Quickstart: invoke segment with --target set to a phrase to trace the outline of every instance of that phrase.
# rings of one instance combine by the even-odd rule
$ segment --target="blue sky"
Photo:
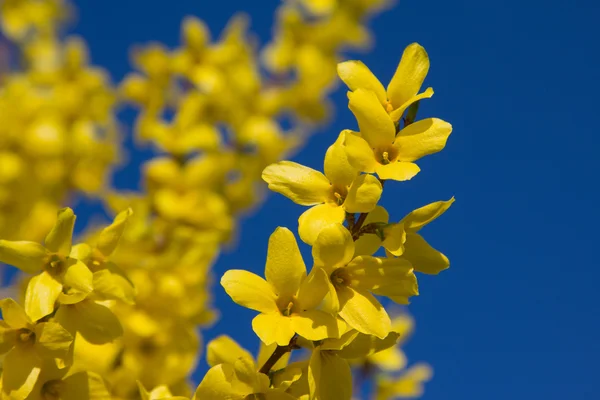
[[[404,0],[372,22],[377,44],[371,52],[358,56],[386,83],[391,77],[404,47],[415,40],[427,48],[432,65],[426,84],[435,88],[435,97],[421,104],[420,117],[435,116],[451,122],[455,128],[445,151],[420,161],[422,172],[410,182],[386,185],[383,202],[397,219],[418,206],[454,196],[458,199],[450,210],[422,232],[429,242],[450,256],[451,268],[437,277],[420,276],[420,295],[409,308],[417,322],[416,334],[406,348],[410,361],[428,361],[435,369],[435,378],[427,385],[425,399],[600,399],[597,378],[597,360],[600,355],[600,322],[595,311],[598,305],[597,287],[600,275],[596,252],[600,212],[597,205],[599,126],[594,122],[600,89],[598,68],[599,4],[590,0],[554,1]],[[106,67],[117,81],[130,69],[128,51],[132,45],[158,41],[175,46],[179,36],[179,23],[189,13],[202,17],[216,34],[235,11],[244,9],[252,18],[252,27],[264,44],[269,36],[277,0],[211,2],[207,1],[78,1],[79,22],[73,31],[87,38],[94,63]],[[304,209],[279,195],[271,195],[261,209],[243,223],[239,248],[224,255],[214,269],[218,277],[228,268],[244,268],[262,274],[268,237],[278,224],[296,229],[296,219]],[[206,335],[206,340],[226,331],[252,351],[258,342],[249,325],[254,313],[232,303],[219,286],[215,286],[217,306],[224,316]],[[294,160],[321,169],[323,153],[342,128],[357,128],[341,89],[334,95],[337,111],[336,121],[323,128]],[[132,163],[117,174],[115,180],[118,187],[136,187],[139,182],[138,163],[144,154],[131,157]],[[133,113],[123,112],[123,121],[130,124]],[[310,263],[308,247],[304,247],[305,259]]]

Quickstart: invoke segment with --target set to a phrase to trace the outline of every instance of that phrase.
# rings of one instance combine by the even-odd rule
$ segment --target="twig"
[[[294,349],[297,349],[296,341],[298,337],[296,334],[290,340],[289,344],[284,346],[278,345],[274,351],[264,364],[259,370],[259,372],[268,375],[271,369],[286,353],[290,352]]]

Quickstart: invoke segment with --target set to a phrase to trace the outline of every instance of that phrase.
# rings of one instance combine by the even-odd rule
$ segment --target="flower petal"
[[[346,361],[338,356],[334,353],[326,351],[321,351],[317,348],[312,352],[308,370],[308,376],[311,398],[316,398],[320,400],[350,400],[352,396],[352,376],[350,367]]]
[[[262,278],[250,272],[243,270],[227,270],[221,279],[221,284],[232,300],[241,306],[265,313],[277,312],[279,311],[276,304],[276,296],[270,284]]]
[[[376,172],[380,179],[384,180],[388,180],[404,181],[409,180],[413,177],[420,172],[420,168],[415,164],[411,162],[393,162],[386,165],[377,165]]]
[[[93,284],[94,292],[103,296],[108,299],[120,300],[128,304],[134,304],[135,293],[135,289],[132,284],[126,276],[124,272],[120,270],[117,266],[111,263],[107,263],[109,267],[93,273]]]
[[[311,245],[316,241],[319,234],[325,227],[334,224],[341,224],[345,218],[345,212],[343,208],[332,204],[322,204],[313,207],[304,212],[299,218],[299,226],[298,231],[301,239],[307,244]]]
[[[373,149],[369,143],[358,134],[347,129],[345,132],[344,144],[349,163],[355,168],[363,172],[370,173],[374,173],[378,164],[374,154]]]
[[[324,174],[333,185],[344,186],[349,186],[358,174],[358,171],[350,164],[344,144],[346,131],[342,131],[334,144],[329,147],[325,155],[324,164]]]
[[[49,254],[45,247],[38,243],[26,241],[12,241],[0,240],[0,262],[16,267],[24,272],[33,274],[41,270]]]
[[[349,287],[342,287],[338,292],[341,308],[339,314],[351,327],[362,333],[373,335],[383,339],[388,335],[391,329],[391,322],[387,313],[383,307],[375,297],[366,291],[359,291]]]
[[[374,234],[363,234],[355,242],[355,256],[364,255],[373,255],[378,250],[382,243],[380,238]],[[389,219],[389,215],[383,206],[377,206],[368,214],[363,225],[365,226],[371,223],[382,222],[387,223]]]
[[[398,160],[408,162],[417,160],[427,155],[433,154],[442,150],[445,146],[448,138],[452,131],[452,126],[448,123],[440,119],[434,118],[430,118],[415,122],[401,130],[395,139],[394,144],[398,150]]]
[[[84,372],[82,371],[64,378],[64,390],[61,394],[61,400],[78,400],[82,399],[97,400],[107,400],[112,398],[108,390],[104,381],[100,375],[92,372]]]
[[[329,279],[326,273],[322,268],[314,267],[311,271],[307,278],[303,280],[297,295],[295,306],[300,310],[310,310],[316,308],[322,301],[325,296],[329,291],[328,283]]]
[[[288,345],[290,340],[294,335],[294,331],[291,325],[291,319],[282,315],[278,312],[274,313],[264,314],[257,315],[252,321],[252,326],[254,331],[264,344],[268,345],[272,343],[276,343],[281,346]]]
[[[420,230],[421,228],[434,220],[444,213],[453,203],[455,200],[453,197],[447,201],[440,201],[432,203],[413,211],[404,217],[401,222],[403,223],[407,231],[416,232]]]
[[[41,362],[34,352],[32,347],[22,346],[16,346],[7,353],[3,361],[3,369],[1,386],[3,398],[14,400],[24,400],[32,391],[41,371]]]
[[[207,346],[207,355],[206,353],[207,362],[211,367],[222,363],[227,363],[233,365],[238,358],[243,358],[253,363],[253,358],[251,354],[240,346],[240,345],[227,335],[222,335],[210,341]]]
[[[345,268],[344,272],[349,280],[348,284],[353,288],[362,291],[372,291],[379,288],[389,286],[394,287],[399,286],[405,281],[414,279],[413,269],[411,264],[406,260],[398,258],[383,258],[367,256],[358,256]]]
[[[430,66],[428,56],[424,48],[417,43],[413,43],[406,47],[396,71],[387,88],[387,96],[394,108],[398,108],[418,93],[427,74]]]
[[[61,278],[65,287],[74,289],[79,292],[89,294],[93,289],[93,274],[83,262],[75,259],[69,259],[69,264],[60,278]]]
[[[87,341],[93,344],[102,344],[111,342],[120,337],[123,333],[123,329],[117,317],[108,307],[87,299],[74,305],[61,305],[58,309],[55,316],[55,321],[62,325],[68,331],[73,335],[77,332]]]
[[[235,372],[232,365],[227,364],[222,364],[211,367],[205,375],[197,388],[194,396],[194,400],[214,399],[232,399],[243,398],[247,393],[237,391],[232,384],[232,383],[235,378]]]
[[[44,271],[31,279],[28,284],[25,297],[25,308],[26,312],[34,322],[45,316],[51,314],[54,310],[55,303],[64,286],[49,274],[45,271]]]
[[[57,220],[54,226],[45,239],[45,245],[47,249],[54,253],[58,253],[65,257],[69,255],[71,248],[73,231],[76,218],[72,209],[67,207],[59,210]]]
[[[106,258],[114,252],[123,233],[129,218],[133,213],[132,209],[128,207],[128,209],[119,213],[114,219],[111,225],[108,226],[101,231],[96,247]]]
[[[322,229],[317,238],[313,246],[312,253],[315,266],[323,267],[328,274],[332,272],[336,269],[346,265],[351,261],[354,255],[354,243],[351,235],[347,228],[340,224],[332,224]]]
[[[414,233],[409,233],[407,236],[407,240],[405,246],[405,251],[402,257],[409,261],[413,266],[415,270],[422,273],[435,275],[444,270],[449,268],[450,263],[448,258],[442,253],[430,246],[421,235]]]
[[[301,336],[309,340],[322,340],[328,338],[338,338],[345,326],[340,327],[339,320],[334,316],[326,312],[318,310],[308,310],[291,315],[292,329]]]
[[[338,64],[337,69],[338,75],[343,82],[353,91],[360,88],[374,92],[381,104],[385,104],[387,100],[386,90],[381,83],[363,62],[355,60],[349,60]]]
[[[36,341],[35,345],[38,353],[43,359],[49,359],[56,358],[64,360],[68,357],[68,354],[74,339],[72,335],[57,322],[50,321],[48,322],[38,323],[35,327]]]
[[[282,227],[278,227],[271,235],[269,239],[265,272],[266,280],[273,286],[278,297],[284,302],[289,302],[289,299],[296,295],[302,281],[306,276],[306,267],[303,260],[294,235],[289,229]]]
[[[390,114],[391,119],[396,122],[400,120],[406,109],[416,102],[426,98],[431,98],[434,93],[433,88],[429,87],[422,93],[414,96],[409,99],[403,104],[399,107],[393,110]]]
[[[297,163],[289,161],[282,161],[268,166],[263,170],[262,176],[263,180],[268,183],[269,189],[279,193],[287,197],[296,203],[302,205],[313,205],[323,203],[328,200],[331,190],[331,186],[329,180],[320,172]]]
[[[372,175],[366,174],[362,174],[355,179],[350,188],[347,196],[343,205],[344,209],[348,212],[353,213],[367,213],[373,210],[376,206],[381,196],[383,189],[380,181]]]
[[[394,141],[396,131],[394,123],[373,92],[362,89],[357,89],[356,91],[348,93],[349,101],[349,107],[356,118],[358,123],[361,136],[368,142],[371,148],[378,148],[391,145]]]
[[[23,308],[15,301],[11,298],[7,298],[0,301],[0,308],[2,312],[2,317],[5,323],[13,329],[18,329],[27,327],[33,324],[32,320],[28,316]]]
[[[383,233],[384,239],[382,243],[383,247],[387,250],[392,254],[396,256],[401,256],[405,249],[406,233],[403,223],[397,223],[395,224],[391,224],[387,226],[383,229]]]
[[[342,349],[338,354],[345,359],[355,359],[367,357],[396,345],[400,336],[397,332],[390,332],[384,339],[378,338],[372,335],[358,334],[354,340],[347,346]]]

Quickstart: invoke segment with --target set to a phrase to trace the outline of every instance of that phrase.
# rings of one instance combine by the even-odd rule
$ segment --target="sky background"
[[[427,385],[424,399],[600,399],[597,361],[600,356],[600,326],[597,295],[600,273],[598,258],[598,148],[600,144],[597,119],[600,89],[598,48],[600,4],[591,0],[552,1],[404,0],[371,22],[377,44],[369,53],[358,55],[385,84],[389,81],[405,46],[416,41],[427,49],[432,65],[425,85],[435,88],[435,97],[421,103],[420,117],[436,116],[452,123],[454,130],[444,151],[419,161],[422,172],[410,182],[386,185],[382,203],[390,208],[394,220],[427,203],[456,196],[456,202],[446,214],[422,231],[427,240],[450,257],[452,267],[438,276],[419,276],[421,296],[415,298],[409,309],[416,319],[416,333],[405,348],[411,362],[426,361],[435,369],[434,379]],[[232,14],[241,9],[252,17],[252,28],[264,44],[270,36],[274,10],[279,0],[241,1],[76,1],[80,19],[73,31],[83,36],[90,46],[93,63],[106,67],[116,81],[131,69],[128,56],[131,45],[159,41],[173,47],[178,41],[181,20],[187,15],[196,15],[207,21],[215,37]],[[279,195],[271,194],[260,210],[243,222],[239,248],[222,256],[214,270],[217,277],[230,268],[244,268],[263,275],[268,236],[278,226],[297,227],[296,218],[306,209]],[[223,314],[221,320],[204,334],[206,341],[225,331],[253,352],[258,346],[249,322],[256,313],[235,305],[219,286],[215,285],[216,304]],[[346,106],[345,92],[341,86],[334,97],[337,110],[335,120],[321,130],[293,160],[321,170],[323,154],[342,128],[356,129],[356,122]],[[114,177],[116,185],[123,188],[139,187],[139,154]],[[308,265],[312,264],[308,246],[301,244]],[[122,121],[130,123],[134,113],[125,110]],[[91,210],[88,205],[79,209],[85,214]],[[204,358],[199,371],[206,371]]]

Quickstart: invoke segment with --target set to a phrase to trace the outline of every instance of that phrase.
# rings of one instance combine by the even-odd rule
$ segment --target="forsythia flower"
[[[333,223],[343,223],[347,213],[367,213],[374,209],[382,194],[382,185],[374,176],[367,174],[361,174],[349,164],[343,147],[344,133],[338,139],[326,152],[324,163],[324,174],[320,172],[296,163],[288,161],[282,161],[269,166],[262,172],[262,177],[269,185],[269,189],[282,194],[298,204],[308,206],[315,205],[300,216],[298,232],[303,241],[313,245],[319,233],[324,227]]]
[[[313,256],[315,260],[315,268],[322,268],[330,279],[329,292],[326,299],[331,309],[338,313],[353,328],[362,333],[374,335],[380,338],[386,337],[391,329],[391,321],[386,311],[373,294],[386,296],[399,303],[408,303],[408,297],[418,294],[417,282],[412,267],[408,261],[401,259],[373,257],[369,255],[361,255],[355,256],[355,246],[350,232],[343,225],[335,224],[322,229],[313,248]]]
[[[42,272],[32,278],[27,287],[25,306],[28,315],[35,321],[53,312],[57,300],[67,303],[82,301],[93,289],[93,274],[84,263],[70,256],[73,230],[76,217],[70,207],[59,210],[57,221],[55,225],[46,237],[45,246],[33,242],[0,240],[0,261],[12,265],[28,273]]]
[[[448,137],[452,130],[451,124],[436,118],[430,118],[413,123],[403,128],[397,133],[395,125],[392,119],[380,105],[374,92],[361,89],[349,93],[349,106],[358,121],[360,132],[347,131],[345,137],[345,144],[349,161],[353,166],[361,171],[369,173],[377,173],[380,179],[388,179],[400,181],[409,180],[419,172],[420,168],[413,162],[427,155],[441,151],[445,146]]]
[[[413,43],[406,48],[395,73],[386,90],[381,83],[373,74],[366,65],[359,61],[348,61],[337,64],[338,76],[343,80],[352,92],[360,89],[373,92],[385,110],[390,114],[390,118],[395,122],[399,121],[406,109],[412,104],[424,98],[430,98],[433,94],[433,89],[429,88],[423,93],[417,94],[429,70],[429,58],[424,48],[417,43]]]
[[[438,201],[413,211],[404,217],[399,223],[387,224],[389,217],[387,213],[383,208],[379,207],[365,219],[365,223],[383,224],[381,231],[381,236],[375,235],[362,236],[357,242],[357,247],[366,254],[373,254],[382,245],[390,255],[400,257],[409,261],[417,272],[429,274],[437,274],[443,270],[449,268],[449,260],[444,254],[430,246],[418,232],[422,228],[443,214],[454,203],[454,197],[447,201]]]
[[[277,228],[270,238],[265,269],[266,280],[252,273],[242,270],[229,270],[222,277],[221,284],[236,303],[254,310],[261,312],[252,322],[253,329],[265,344],[275,343],[286,346],[296,333],[311,340],[320,340],[329,337],[338,337],[345,324],[329,313],[317,309],[328,290],[327,277],[323,270],[318,269],[307,276],[305,265],[292,232],[285,228]]]

